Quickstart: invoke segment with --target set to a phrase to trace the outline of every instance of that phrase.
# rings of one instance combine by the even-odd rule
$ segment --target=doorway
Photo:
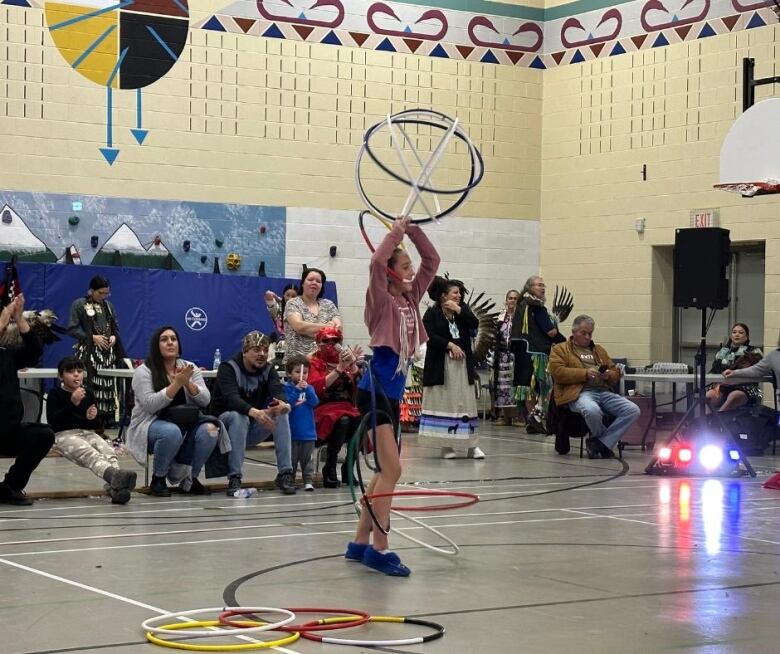
[[[729,280],[730,302],[729,307],[717,311],[707,334],[707,369],[711,366],[715,353],[728,340],[730,327],[736,322],[746,323],[750,330],[751,344],[763,349],[764,331],[765,253],[765,241],[744,243],[732,243],[730,263],[726,273]],[[677,308],[675,312],[675,360],[694,366],[694,358],[700,344],[701,322],[701,310],[692,308]]]

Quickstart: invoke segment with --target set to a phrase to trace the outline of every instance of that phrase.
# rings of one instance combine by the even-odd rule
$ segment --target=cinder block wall
[[[718,154],[722,140],[741,108],[739,80],[742,56],[756,57],[758,76],[776,75],[778,29],[776,25],[541,71],[192,30],[183,56],[166,77],[144,91],[144,125],[151,133],[142,147],[135,144],[128,129],[137,126],[133,92],[114,93],[114,140],[121,152],[115,165],[108,167],[97,149],[105,145],[105,91],[74,72],[56,51],[41,11],[2,5],[0,23],[5,43],[0,49],[0,163],[4,188],[33,191],[273,205],[288,207],[287,272],[295,275],[303,262],[322,266],[340,286],[346,322],[357,335],[362,325],[362,296],[367,254],[352,222],[360,205],[352,180],[355,154],[365,129],[391,111],[426,105],[460,118],[485,154],[489,174],[460,214],[430,228],[444,255],[443,268],[499,298],[538,267],[537,222],[541,216],[541,268],[548,282],[568,285],[575,293],[578,310],[593,314],[598,322],[598,340],[637,363],[671,356],[671,288],[667,257],[652,247],[672,245],[675,227],[687,226],[690,208],[721,207],[721,225],[732,230],[733,241],[767,239],[765,342],[773,342],[780,324],[777,198],[747,200],[711,190],[718,177]],[[193,6],[193,22],[225,4],[217,0]],[[646,217],[646,234],[638,236],[633,228],[636,217]],[[325,256],[329,244],[343,245],[336,260]],[[648,179],[642,182],[641,169],[647,164]]]
[[[742,110],[741,71],[743,56],[755,57],[757,78],[778,75],[779,26],[775,25],[553,69],[544,73],[542,144],[542,269],[546,278],[568,285],[575,293],[577,311],[591,314],[597,321],[596,338],[612,352],[639,364],[654,360],[669,360],[672,355],[671,273],[668,255],[653,248],[673,245],[675,228],[689,226],[690,209],[720,207],[720,225],[731,230],[731,241],[766,240],[765,344],[776,342],[780,321],[780,205],[777,195],[746,199],[711,188],[719,181],[719,153],[725,135]],[[771,87],[757,87],[757,100],[780,93]],[[646,232],[639,236],[634,228],[636,218],[646,218]],[[642,166],[647,165],[647,181],[642,180]]]
[[[360,204],[353,177],[354,160],[366,129],[393,111],[426,106],[459,118],[487,160],[487,176],[458,215],[430,228],[433,238],[446,254],[442,269],[462,276],[468,285],[495,290],[498,298],[538,268],[538,223],[540,211],[540,179],[542,71],[338,47],[191,29],[184,53],[168,75],[143,91],[143,128],[151,130],[143,146],[136,144],[129,130],[136,127],[135,91],[114,91],[113,145],[121,150],[116,162],[109,167],[98,150],[106,144],[106,89],[83,78],[66,63],[54,45],[42,11],[0,5],[0,27],[7,42],[0,55],[0,165],[3,188],[30,191],[270,205],[294,208],[287,229],[287,273],[297,276],[302,261],[325,268],[340,289],[342,310],[354,338],[363,340],[362,313],[368,253],[357,233],[356,218]],[[192,23],[225,3],[211,1],[194,5]],[[330,243],[343,245],[334,261],[325,256]],[[392,199],[397,189],[379,186],[379,193]]]

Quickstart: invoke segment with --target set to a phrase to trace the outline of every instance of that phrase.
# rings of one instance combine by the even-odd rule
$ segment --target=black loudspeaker
[[[730,264],[730,243],[729,230],[718,228],[690,228],[676,230],[674,250],[674,277],[673,304],[677,307],[684,307],[722,309],[729,305],[729,286],[725,268]]]

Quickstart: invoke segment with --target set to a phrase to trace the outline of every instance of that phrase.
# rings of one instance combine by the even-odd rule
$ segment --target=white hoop
[[[450,556],[455,556],[459,554],[460,550],[457,544],[451,539],[435,528],[425,523],[418,519],[394,509],[390,509],[390,513],[407,520],[415,524],[420,527],[429,531],[440,538],[452,547],[452,551],[429,544],[414,537],[404,532],[402,528],[394,528],[392,533],[396,533],[406,539],[435,553]],[[363,509],[360,499],[354,504],[359,514]]]
[[[222,636],[234,636],[276,630],[294,621],[296,617],[294,613],[286,609],[270,607],[215,607],[168,613],[150,618],[141,623],[141,628],[145,631],[155,634],[170,635],[193,638],[200,638]],[[151,623],[174,620],[210,613],[215,613],[219,614],[226,611],[240,611],[246,613],[275,613],[285,615],[284,619],[275,623],[268,623],[258,627],[221,629],[203,630],[172,630],[153,626]]]
[[[412,220],[418,224],[437,220],[458,208],[481,181],[484,174],[484,163],[481,154],[458,121],[442,113],[425,109],[410,109],[388,116],[382,121],[369,128],[366,132],[355,163],[355,181],[358,192],[366,207],[376,215],[393,220],[399,216],[410,216],[419,201],[425,212],[426,218]],[[409,192],[400,213],[384,211],[368,197],[361,176],[361,164],[366,153],[381,170],[392,178],[410,187]],[[429,183],[434,172],[449,143],[454,136],[460,139],[467,149],[471,164],[471,170],[467,185],[454,189],[438,189],[431,187]],[[425,163],[403,126],[408,124],[430,126],[444,132]],[[372,150],[370,143],[375,134],[386,128],[389,132],[391,142],[406,177],[402,177],[382,162]],[[403,142],[407,145],[420,169],[416,179],[401,149]],[[443,209],[438,198],[438,194],[458,196],[451,204]],[[421,193],[426,192],[433,194],[434,207],[430,207]]]
[[[397,516],[405,519],[429,531],[440,538],[452,547],[452,551],[426,543],[404,532],[402,528],[395,528],[392,533],[396,533],[410,541],[427,549],[438,554],[449,556],[457,556],[460,552],[458,545],[451,539],[435,528],[427,524],[416,518],[398,511],[391,509],[391,513]]]

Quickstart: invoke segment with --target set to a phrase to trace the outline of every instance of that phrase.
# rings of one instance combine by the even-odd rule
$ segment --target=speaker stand
[[[706,390],[706,337],[708,329],[707,308],[701,308],[701,324],[700,343],[695,358],[695,386],[699,395],[677,424],[667,442],[670,443],[681,440],[679,434],[695,411],[699,409],[699,416],[703,418],[707,415]],[[757,475],[749,460],[744,454],[739,444],[730,430],[725,428],[719,412],[713,411],[712,415],[717,422],[720,433],[731,442],[733,448],[739,452],[741,462],[751,477],[756,477]],[[645,473],[651,474],[657,469],[658,457],[654,456],[645,469]]]

